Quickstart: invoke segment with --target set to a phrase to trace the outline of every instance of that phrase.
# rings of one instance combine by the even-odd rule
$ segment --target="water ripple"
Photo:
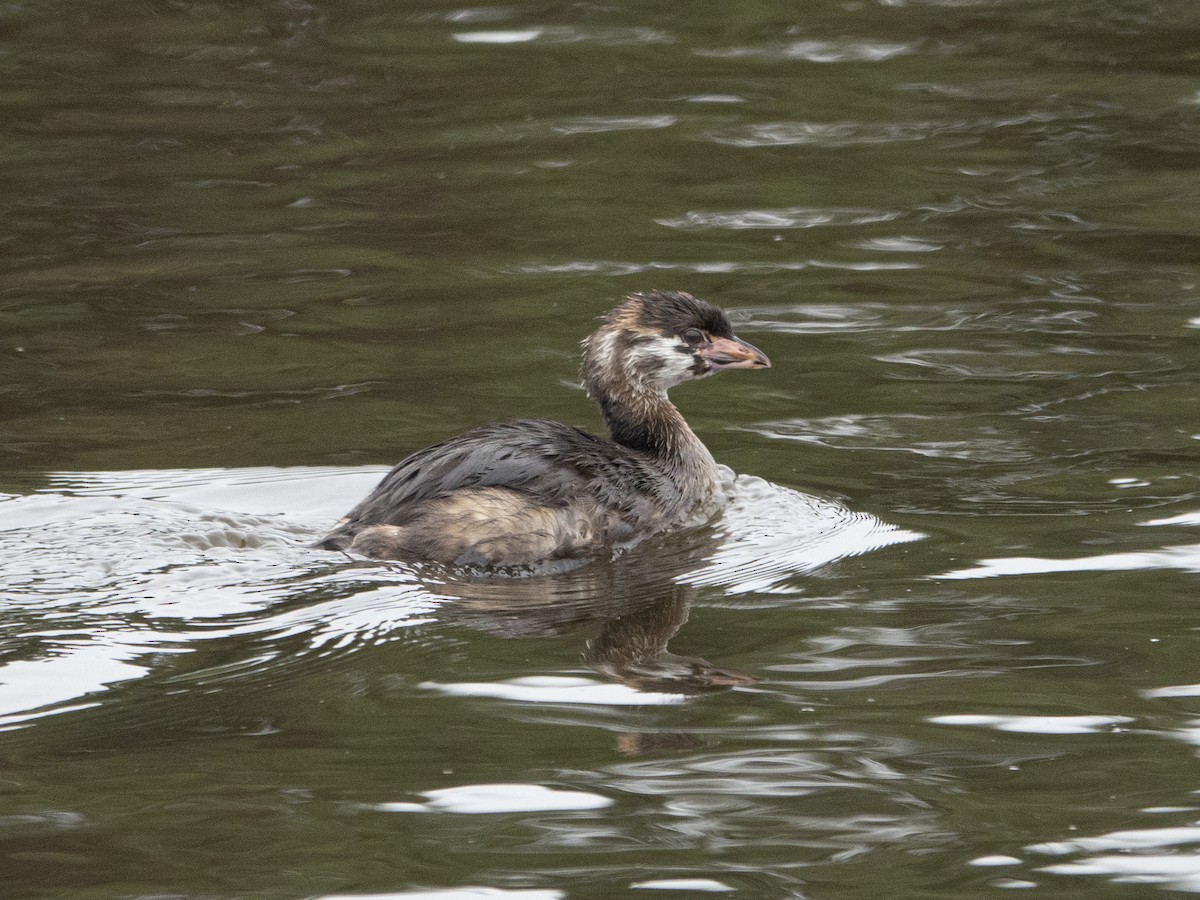
[[[425,803],[394,802],[371,804],[369,808],[386,812],[440,812],[471,815],[539,811],[589,810],[610,806],[614,802],[611,798],[588,792],[553,789],[534,784],[475,784],[427,791],[422,794],[427,798]]]
[[[684,262],[652,261],[582,260],[559,262],[527,262],[515,270],[523,275],[552,275],[618,277],[649,272],[679,272],[699,274],[728,274],[767,275],[782,272],[793,272],[813,268],[853,271],[896,271],[922,268],[916,263],[888,261],[788,260],[772,262],[758,262],[711,260]]]
[[[1030,304],[1011,309],[982,308],[971,305],[949,305],[932,308],[924,304],[912,304],[868,302],[848,302],[836,304],[806,303],[747,308],[753,316],[756,328],[787,334],[818,334],[833,331],[853,333],[891,333],[966,331],[997,334],[1040,332],[1059,335],[1081,332],[1097,315],[1096,311],[1084,309],[1050,310]],[[923,354],[937,354],[936,349],[915,349],[898,356],[896,360],[914,364]],[[1092,355],[1085,350],[1075,355],[1085,356]],[[1058,352],[1063,358],[1070,352]],[[814,260],[812,268],[820,267]]]
[[[1190,824],[1185,826],[1122,830],[1102,835],[1034,844],[1025,848],[1032,853],[1056,856],[1098,853],[1075,860],[1041,867],[1040,871],[1061,875],[1090,876],[1107,876],[1115,883],[1136,883],[1162,885],[1169,889],[1189,893],[1200,892],[1200,827]]]
[[[586,116],[560,122],[552,127],[558,134],[569,135],[588,134],[627,131],[664,129],[675,125],[679,120],[675,115],[661,115],[633,116],[620,117],[614,116]]]
[[[1125,716],[1088,715],[1084,716],[1046,716],[961,714],[935,716],[928,720],[936,724],[986,727],[1001,731],[1045,735],[1076,735],[1120,731],[1120,726],[1133,722],[1132,718]]]
[[[1155,550],[1106,554],[1082,557],[1058,559],[1030,557],[1010,557],[981,560],[977,566],[949,571],[936,577],[949,580],[962,580],[1052,573],[1175,570],[1194,573],[1200,572],[1200,544],[1165,547]]]
[[[567,894],[563,891],[552,889],[510,889],[476,886],[467,886],[458,888],[436,889],[423,889],[396,892],[390,891],[384,894],[372,893],[336,894],[323,895],[313,900],[562,900]]]
[[[812,571],[837,560],[920,539],[923,535],[888,524],[866,513],[853,511],[838,503],[777,486],[757,477],[741,475],[731,484],[732,498],[719,525],[723,538],[703,568],[680,575],[678,580],[692,585],[720,585],[733,594],[786,590],[786,583],[798,574]]]
[[[788,42],[751,46],[695,50],[696,55],[713,58],[743,59],[747,58],[774,61],[803,61],[819,63],[866,62],[879,62],[912,53],[919,47],[917,43],[893,43],[866,41],[831,40],[799,40]]]
[[[1149,351],[1123,353],[1112,351],[1102,352],[1086,347],[1062,344],[1054,347],[1031,349],[1006,347],[1002,353],[994,349],[931,348],[911,350],[875,357],[881,362],[927,370],[939,377],[959,379],[999,379],[1016,380],[1049,379],[1071,380],[1088,377],[1094,378],[1168,371],[1176,368],[1176,363],[1168,357]]]
[[[942,250],[945,244],[908,236],[895,236],[872,238],[857,242],[855,246],[863,250],[874,251],[912,253],[922,253]]]
[[[654,760],[640,760],[610,766],[596,777],[601,785],[641,797],[658,799],[665,832],[658,838],[652,831],[648,839],[668,840],[675,847],[741,844],[740,836],[752,824],[756,834],[766,825],[777,838],[767,841],[786,851],[789,860],[814,862],[867,853],[889,844],[935,845],[947,837],[939,834],[934,813],[910,792],[911,781],[884,762],[891,749],[859,746],[854,735],[842,734],[824,747],[737,751]]]
[[[634,26],[627,27],[587,28],[569,26],[540,26],[524,29],[494,30],[483,30],[453,33],[452,38],[457,42],[467,44],[511,44],[528,43],[563,44],[588,43],[611,47],[673,43],[674,37],[667,32],[654,28]]]
[[[1077,127],[1078,121],[1094,117],[1100,112],[1089,108],[1076,110],[1030,111],[1004,117],[900,121],[842,121],[828,122],[806,121],[784,121],[741,124],[707,132],[705,138],[715,143],[746,148],[765,148],[787,146],[812,146],[828,148],[921,141],[936,137],[961,137],[969,140],[999,129],[1021,129],[1027,126],[1040,133],[1051,127],[1067,129]]]
[[[802,229],[823,226],[854,226],[891,221],[902,216],[902,212],[870,209],[789,207],[781,209],[749,210],[726,212],[690,211],[681,217],[655,219],[658,224],[683,230],[698,230],[714,228],[735,230],[750,229]]]
[[[734,126],[720,131],[711,131],[706,135],[707,139],[715,143],[744,148],[763,148],[787,146],[812,146],[832,148],[872,144],[920,141],[930,137],[931,127],[917,123],[873,123],[849,122],[829,123],[807,122],[778,122]]]
[[[1062,875],[1099,875],[1110,876],[1115,883],[1124,884],[1134,883],[1162,885],[1172,890],[1193,894],[1200,893],[1200,853],[1172,854],[1152,854],[1100,856],[1069,863],[1056,864],[1043,867],[1042,871]]]
[[[867,450],[904,453],[927,457],[1001,463],[1020,463],[1036,458],[1037,451],[1020,440],[1000,435],[993,426],[964,422],[961,431],[963,436],[950,436],[947,418],[912,415],[875,415],[857,414],[805,419],[794,419],[755,426],[752,430],[767,437],[844,450]]]
[[[591,679],[547,676],[531,676],[495,683],[422,683],[420,687],[451,696],[485,697],[531,703],[572,704],[614,706],[662,705],[679,703],[686,699],[685,694],[657,693],[637,690],[624,685],[602,683]]]
[[[717,880],[696,878],[675,878],[673,879],[659,879],[637,882],[630,885],[631,889],[641,889],[698,892],[735,892],[735,888]]]
[[[427,685],[444,693],[581,704],[679,703],[686,694],[744,685],[753,679],[699,659],[670,655],[665,643],[686,619],[692,585],[716,586],[730,594],[785,589],[789,579],[842,558],[919,537],[836,504],[722,470],[731,503],[718,527],[691,532],[618,562],[585,568],[573,576],[470,582],[434,579],[412,567],[311,550],[310,543],[385,472],[385,468],[228,469],[55,473],[39,494],[1,495],[0,554],[5,559],[6,593],[0,602],[14,623],[4,641],[22,650],[0,666],[0,728],[19,727],[44,713],[86,706],[120,682],[136,679],[217,639],[239,639],[247,648],[239,659],[176,668],[172,681],[206,684],[404,638],[411,641],[414,628],[452,614],[465,624],[508,637],[528,633],[557,633],[594,620],[604,609],[635,623],[640,605],[649,605],[640,655],[623,651],[621,625],[588,656],[597,672],[626,683],[528,681]],[[624,581],[641,583],[641,595]]]

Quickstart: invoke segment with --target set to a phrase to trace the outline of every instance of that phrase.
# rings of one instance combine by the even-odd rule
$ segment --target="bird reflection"
[[[640,691],[694,694],[726,689],[754,682],[753,678],[743,673],[718,666],[702,658],[676,655],[667,650],[667,643],[687,621],[690,607],[696,596],[696,588],[684,585],[660,586],[644,607],[604,620],[596,637],[589,642],[586,657],[589,664],[600,673]]]
[[[511,578],[448,578],[425,584],[432,592],[457,600],[452,611],[456,622],[506,638],[562,635],[596,625],[599,631],[585,644],[584,659],[598,674],[639,691],[695,695],[754,683],[752,676],[713,663],[702,658],[676,655],[666,646],[686,622],[698,589],[676,579],[701,564],[718,542],[712,528],[655,539],[611,561],[597,561],[568,573]]]

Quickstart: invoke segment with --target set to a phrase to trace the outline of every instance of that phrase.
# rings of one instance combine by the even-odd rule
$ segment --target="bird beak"
[[[767,356],[755,347],[737,338],[714,338],[710,345],[700,350],[699,355],[707,361],[712,369],[717,370],[733,368],[746,369],[769,368],[771,364]]]

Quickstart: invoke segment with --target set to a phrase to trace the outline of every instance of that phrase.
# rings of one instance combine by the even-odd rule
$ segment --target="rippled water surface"
[[[18,898],[597,898],[725,894],[750,898],[993,897],[1014,889],[1059,899],[1200,894],[1199,382],[1200,296],[1200,8],[1185,0],[857,0],[837,3],[565,4],[67,2],[1,7],[0,294],[0,896]],[[681,387],[675,399],[723,465],[731,505],[721,521],[558,576],[487,580],[315,551],[310,544],[401,456],[481,422],[525,416],[600,426],[575,377],[577,342],[623,293],[644,288],[687,289],[730,308],[738,332],[770,354],[775,368]]]

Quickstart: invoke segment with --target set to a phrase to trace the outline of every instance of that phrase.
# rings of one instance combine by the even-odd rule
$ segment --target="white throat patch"
[[[695,362],[691,352],[678,352],[687,346],[677,339],[655,336],[649,340],[645,340],[631,347],[624,360],[625,376],[630,383],[639,384],[648,389],[664,391],[682,382],[697,377],[692,368]]]

